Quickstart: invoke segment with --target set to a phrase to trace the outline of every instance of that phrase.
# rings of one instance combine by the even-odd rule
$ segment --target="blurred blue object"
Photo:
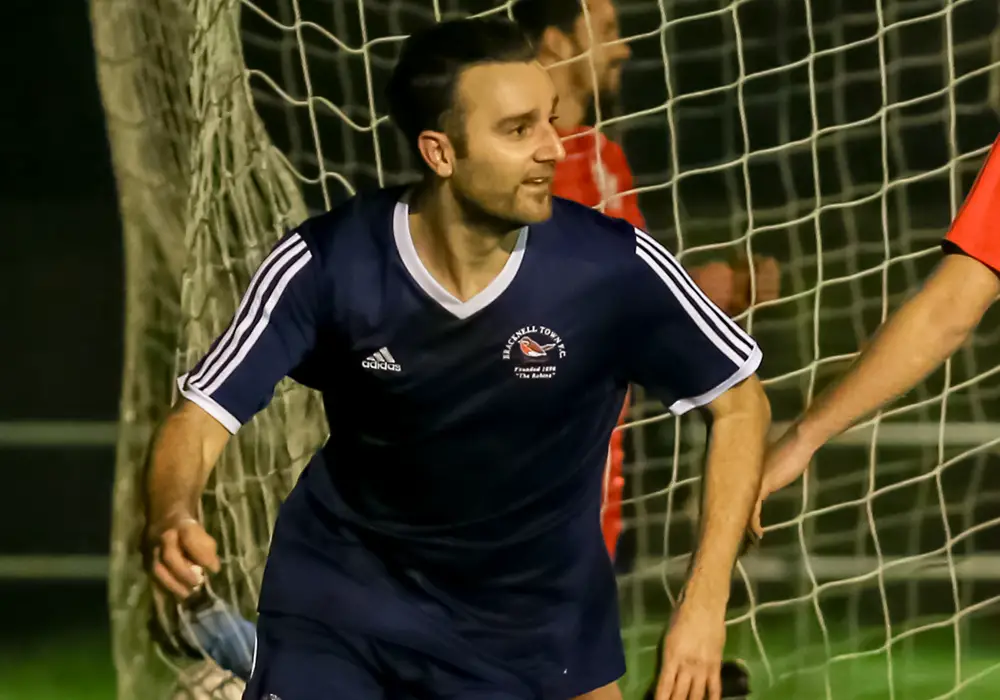
[[[181,621],[181,635],[184,641],[200,654],[204,655],[235,676],[245,681],[249,680],[252,669],[256,630],[254,623],[247,620],[223,601],[212,595],[209,605],[202,605],[184,608]]]

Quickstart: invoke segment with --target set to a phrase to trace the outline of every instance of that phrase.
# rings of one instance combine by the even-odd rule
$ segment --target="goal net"
[[[752,307],[742,318],[766,353],[762,371],[778,423],[792,419],[826,381],[840,373],[882,320],[917,286],[937,260],[937,246],[1000,126],[1000,35],[996,3],[967,0],[618,0],[621,33],[633,51],[616,104],[604,108],[595,127],[624,145],[650,230],[690,264],[740,255],[774,255],[783,266],[781,299]],[[157,609],[141,566],[142,472],[151,431],[174,397],[173,377],[202,354],[231,317],[254,268],[286,228],[349,197],[357,188],[405,182],[419,172],[401,138],[386,121],[382,90],[404,36],[433,22],[462,14],[509,13],[509,2],[489,0],[90,0],[98,67],[119,191],[127,265],[127,329],[115,495],[110,601],[120,698],[239,697],[238,685],[212,667],[178,654],[157,630],[175,631],[171,610]],[[995,635],[1000,599],[1000,316],[995,309],[953,361],[893,407],[823,450],[807,478],[768,501],[765,544],[737,568],[730,608],[728,652],[749,662],[759,698],[986,698],[999,681]],[[696,415],[674,420],[639,394],[627,430],[625,557],[632,561],[619,582],[630,672],[623,687],[634,698],[650,672],[656,636],[669,615],[695,532],[704,429]],[[211,582],[215,593],[251,619],[275,510],[327,430],[316,395],[286,381],[269,408],[243,429],[222,458],[203,500],[205,519],[220,545],[224,571]]]

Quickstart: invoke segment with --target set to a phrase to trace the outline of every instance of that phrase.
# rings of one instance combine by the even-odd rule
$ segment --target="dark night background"
[[[117,415],[123,309],[122,251],[114,185],[104,127],[104,118],[96,86],[87,8],[84,2],[67,2],[59,13],[48,4],[19,1],[0,47],[7,55],[4,63],[21,66],[7,83],[0,134],[0,210],[5,234],[1,282],[6,318],[0,353],[4,391],[0,393],[0,421],[114,421]],[[104,551],[108,521],[105,508],[86,508],[87,518],[73,503],[108,504],[112,449],[94,449],[92,454],[73,448],[34,449],[26,451],[3,449],[5,493],[16,496],[17,509],[5,508],[0,516],[1,547],[7,553],[25,551],[21,539],[26,521],[32,522],[32,551],[45,542],[45,551],[82,553]],[[67,518],[57,534],[45,535],[45,520],[23,516],[47,511]],[[43,488],[56,482],[63,488]],[[57,501],[65,493],[68,503]]]
[[[0,295],[5,315],[0,344],[0,419],[6,436],[19,431],[11,422],[32,421],[108,422],[117,419],[123,309],[122,249],[113,180],[96,82],[87,5],[84,1],[47,3],[29,0],[4,3],[0,63],[6,67],[0,110],[0,225],[4,234],[0,257]],[[19,446],[0,441],[2,488],[0,515],[0,565],[14,555],[103,555],[107,554],[114,446]],[[104,580],[61,583],[31,582],[0,578],[0,657],[8,646],[31,647],[51,629],[107,628]]]

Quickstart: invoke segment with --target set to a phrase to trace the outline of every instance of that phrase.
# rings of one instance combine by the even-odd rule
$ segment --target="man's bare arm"
[[[153,442],[147,481],[147,539],[151,557],[150,568],[161,585],[182,598],[188,595],[201,583],[201,567],[217,572],[219,566],[214,541],[199,524],[199,501],[210,474],[230,437],[225,427],[196,404],[185,399],[175,406],[158,430]]]
[[[1000,292],[1000,279],[992,269],[974,259],[963,255],[947,255],[921,290],[901,307],[884,325],[844,377],[825,391],[773,449],[769,458],[762,491],[763,497],[795,480],[806,468],[812,456],[821,446],[856,422],[912,388],[938,367],[964,343]]]
[[[723,609],[727,603],[733,566],[759,491],[767,433],[771,421],[770,405],[759,380],[754,376],[727,391],[708,405],[711,420],[700,532],[696,551],[686,586],[685,598],[697,598],[703,595],[708,599],[721,600]]]
[[[759,492],[767,433],[770,423],[770,406],[759,380],[753,376],[723,394],[707,406],[712,418],[705,482],[700,536],[682,599],[665,640],[663,666],[656,693],[657,700],[700,698],[718,700],[721,693],[720,679],[721,659],[725,635],[725,612],[729,597],[733,567]]]

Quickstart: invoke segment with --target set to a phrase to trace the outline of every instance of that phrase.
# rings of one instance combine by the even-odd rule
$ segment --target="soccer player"
[[[623,219],[640,229],[647,229],[634,188],[634,179],[622,147],[585,123],[593,102],[615,97],[619,93],[623,63],[631,56],[628,44],[621,42],[614,0],[588,0],[586,17],[580,0],[519,0],[513,5],[512,16],[535,46],[539,62],[548,68],[559,97],[555,125],[568,156],[556,166],[552,194],[594,207],[605,201],[604,214]],[[715,261],[688,271],[694,281],[717,306],[734,315],[743,312],[751,302],[750,276],[746,264]],[[622,529],[621,502],[623,487],[623,432],[614,431],[610,447],[605,505],[601,514],[603,531],[610,554],[614,557]],[[774,258],[760,258],[755,268],[755,303],[771,301],[779,297],[780,269]],[[592,49],[592,62],[587,56],[588,49]]]
[[[942,244],[944,258],[921,289],[889,318],[843,378],[821,394],[803,415],[769,451],[760,500],[794,481],[804,472],[817,450],[857,421],[914,387],[953,354],[968,338],[1000,292],[1000,142],[999,138],[994,144],[972,188],[952,224]],[[759,507],[754,526],[760,532]]]
[[[672,256],[639,228],[551,195],[554,168],[565,155],[554,127],[556,91],[521,32],[507,21],[479,19],[440,23],[407,39],[387,88],[390,114],[427,167],[417,186],[361,193],[333,211],[308,220],[278,243],[256,272],[227,331],[178,382],[183,396],[157,433],[151,455],[148,514],[151,573],[162,587],[186,598],[218,564],[214,543],[197,519],[200,492],[229,437],[270,401],[275,383],[287,375],[322,392],[329,421],[336,427],[280,507],[260,593],[255,661],[245,697],[249,700],[444,698],[475,700],[621,698],[615,682],[625,671],[615,581],[597,518],[608,441],[629,382],[643,384],[678,414],[700,407],[712,418],[703,527],[684,595],[665,643],[665,699],[716,698],[732,567],[758,491],[770,407],[755,374],[762,356],[756,342],[704,297]]]

